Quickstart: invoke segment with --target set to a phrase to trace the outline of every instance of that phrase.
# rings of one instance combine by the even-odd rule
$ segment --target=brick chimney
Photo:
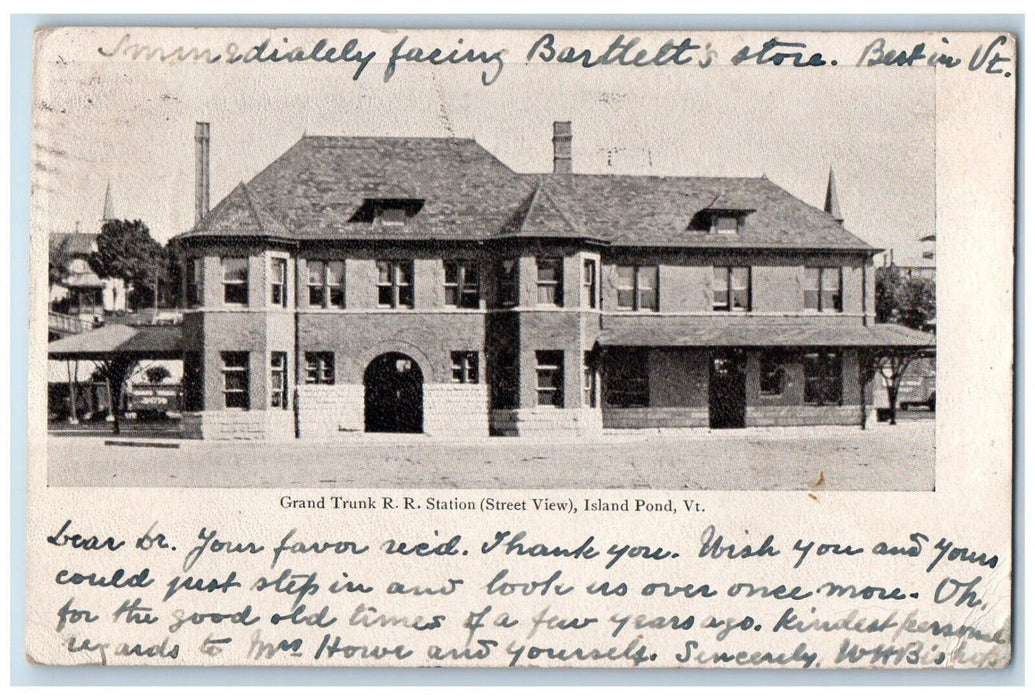
[[[559,121],[553,123],[553,172],[556,174],[572,174],[572,153],[571,149],[572,135],[571,121]]]
[[[209,153],[210,137],[209,122],[197,122],[195,132],[196,179],[195,186],[195,225],[209,212],[210,193],[209,168]]]

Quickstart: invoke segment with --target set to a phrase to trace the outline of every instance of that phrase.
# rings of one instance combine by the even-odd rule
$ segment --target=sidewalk
[[[610,431],[596,439],[534,441],[522,438],[432,438],[420,435],[353,435],[325,442],[299,441],[264,443],[197,441],[163,437],[58,434],[48,437],[49,483],[55,486],[287,487],[390,488],[651,488],[754,490],[800,490],[812,488],[822,472],[826,490],[933,490],[935,421],[914,421],[891,426],[879,423],[864,431],[856,427],[756,428],[734,430]]]

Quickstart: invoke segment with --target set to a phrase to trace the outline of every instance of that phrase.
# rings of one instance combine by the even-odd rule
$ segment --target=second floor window
[[[308,284],[309,306],[319,308],[345,308],[344,269],[344,263],[340,261],[308,261]]]
[[[222,258],[222,278],[225,304],[240,305],[248,305],[248,258]]]
[[[273,258],[271,261],[271,303],[275,306],[286,308],[288,303],[287,300],[287,260],[282,258]]]
[[[476,264],[470,261],[446,261],[444,265],[445,275],[445,305],[454,307],[475,309],[480,307],[480,288],[478,270]]]
[[[749,311],[751,307],[751,290],[750,286],[751,276],[749,267],[714,267],[713,300],[713,311]]]
[[[582,298],[582,304],[584,308],[596,309],[598,306],[597,261],[593,260],[583,260],[583,267]]]
[[[619,266],[617,270],[618,284],[618,309],[625,310],[657,311],[658,307],[658,270],[657,266]]]
[[[413,261],[378,261],[377,303],[380,308],[414,308],[413,272]]]
[[[804,300],[805,309],[823,312],[839,312],[843,311],[842,288],[842,271],[840,267],[805,267]]]
[[[537,262],[537,304],[543,306],[563,306],[563,293],[562,260],[558,258],[539,258]]]
[[[499,289],[499,305],[502,307],[508,307],[517,305],[519,300],[519,290],[518,263],[517,259],[507,259],[500,262],[498,279]]]
[[[202,302],[202,290],[203,286],[202,269],[202,260],[198,258],[188,260],[186,268],[186,303],[189,308],[194,308],[200,306]]]

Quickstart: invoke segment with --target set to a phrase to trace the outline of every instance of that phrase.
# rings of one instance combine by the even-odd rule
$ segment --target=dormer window
[[[401,208],[386,208],[381,211],[379,219],[381,224],[388,226],[400,226],[404,224],[406,220],[406,212]]]
[[[739,217],[735,215],[726,213],[723,213],[714,215],[713,224],[715,232],[721,234],[733,234],[737,233],[739,225]]]
[[[404,225],[421,211],[424,205],[424,200],[420,199],[378,198],[367,198],[351,218],[349,222],[376,224],[393,227]]]
[[[737,234],[746,217],[755,210],[752,209],[715,208],[709,207],[695,213],[686,230],[725,235]]]

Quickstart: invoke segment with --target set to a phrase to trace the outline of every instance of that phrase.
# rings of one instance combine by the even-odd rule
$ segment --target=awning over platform
[[[52,359],[107,359],[115,354],[137,359],[180,359],[182,355],[182,327],[169,325],[147,326],[133,326],[112,323],[81,333],[71,335],[48,344],[48,357]]]
[[[646,327],[642,324],[632,324],[628,327],[604,329],[598,343],[603,346],[634,347],[840,347],[921,349],[934,346],[934,336],[895,324],[857,325],[818,325],[814,323],[747,323],[705,324],[667,319],[663,322]]]

